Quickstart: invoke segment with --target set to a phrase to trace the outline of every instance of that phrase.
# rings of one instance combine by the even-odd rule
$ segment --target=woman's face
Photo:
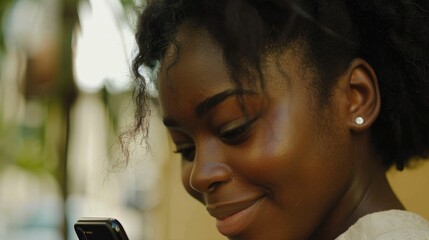
[[[221,50],[209,36],[200,31],[182,27],[177,36],[180,47],[178,58],[171,47],[161,65],[158,82],[159,93],[164,121],[182,158],[182,180],[187,191],[205,205],[210,215],[217,219],[217,227],[220,232],[231,239],[306,239],[321,231],[349,187],[353,168],[348,153],[347,144],[349,133],[336,119],[335,104],[329,104],[321,110],[313,95],[311,78],[317,77],[304,67],[299,55],[301,47],[291,47],[277,58],[268,56],[264,74],[266,87],[264,91],[244,86],[245,91],[239,92],[235,90],[227,71]],[[242,97],[243,108],[239,105],[238,94]]]

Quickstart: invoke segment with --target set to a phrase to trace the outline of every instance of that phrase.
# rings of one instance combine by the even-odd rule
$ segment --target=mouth
[[[216,227],[220,233],[226,236],[232,236],[237,234],[241,232],[247,228],[256,217],[261,207],[265,195],[257,197],[242,201],[216,204],[208,205],[207,209],[210,215],[216,218]]]

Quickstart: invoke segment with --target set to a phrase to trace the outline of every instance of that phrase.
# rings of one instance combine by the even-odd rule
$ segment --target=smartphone
[[[74,228],[79,240],[129,240],[124,229],[121,224],[117,219],[111,218],[100,218],[87,217],[79,219],[75,224]]]

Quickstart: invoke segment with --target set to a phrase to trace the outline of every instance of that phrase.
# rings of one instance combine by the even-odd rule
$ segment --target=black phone
[[[75,224],[74,228],[79,240],[129,240],[124,229],[121,224],[117,219],[111,218],[102,218],[87,217],[79,219]]]

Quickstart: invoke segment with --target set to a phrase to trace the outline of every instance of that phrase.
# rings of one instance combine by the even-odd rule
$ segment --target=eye
[[[195,146],[192,144],[178,144],[177,147],[177,149],[173,152],[181,155],[183,160],[189,161],[193,161],[195,156]]]
[[[230,122],[221,128],[220,128],[219,132],[219,136],[221,140],[227,143],[232,145],[241,143],[242,142],[247,138],[251,125],[256,121],[256,118],[251,119],[247,118],[244,118],[236,120]]]

